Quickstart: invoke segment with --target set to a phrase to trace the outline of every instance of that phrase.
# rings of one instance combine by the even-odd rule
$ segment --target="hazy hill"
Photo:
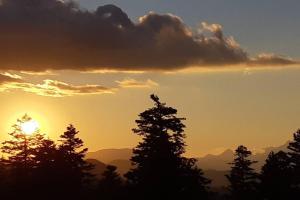
[[[227,171],[209,170],[204,170],[204,172],[205,176],[212,180],[212,182],[211,186],[215,188],[217,188],[225,186],[229,183],[228,182],[225,176],[228,172]],[[88,159],[87,161],[92,164],[93,164],[95,168],[92,170],[92,174],[96,175],[97,178],[100,179],[102,178],[102,174],[104,171],[106,167],[107,166],[103,163],[97,160],[93,159]],[[123,175],[125,173],[130,169],[130,162],[127,160],[116,160],[112,162],[108,164],[110,164],[118,167],[118,169],[119,173]]]
[[[87,162],[93,165],[94,167],[91,171],[92,174],[95,175],[96,175],[96,177],[100,179],[102,177],[102,173],[103,173],[106,167],[106,165],[100,161],[95,159],[87,159]]]
[[[224,176],[229,173],[228,172],[228,171],[209,170],[204,170],[204,175],[211,180],[212,180],[211,185],[212,187],[217,188],[223,187],[227,185],[228,185],[229,182],[228,181],[226,177]]]
[[[102,162],[106,164],[116,165],[121,173],[125,172],[129,169],[131,165],[129,161],[132,155],[132,150],[127,148],[123,149],[105,149],[94,152],[90,152],[86,155],[88,159],[95,159]],[[232,162],[234,154],[235,153],[229,149],[218,155],[213,155],[209,154],[203,157],[197,158],[199,167],[205,170],[209,170],[228,171],[230,168],[229,162]],[[271,147],[265,148],[263,153],[258,153],[252,156],[252,159],[258,161],[258,164],[255,165],[256,169],[260,169],[260,168],[264,163],[266,158],[271,151],[277,152],[281,150],[286,150],[287,148],[288,142],[283,145],[278,147]]]
[[[281,150],[283,151],[287,151],[287,147],[289,142],[286,142],[286,143],[278,147],[269,147],[265,148],[263,153],[259,153],[254,155],[253,158],[255,160],[259,162],[255,165],[255,168],[258,170],[260,170],[262,166],[262,164],[263,166],[268,155],[271,151],[277,152]]]
[[[87,158],[90,159],[96,159],[107,164],[108,164],[116,160],[128,160],[131,158],[132,154],[132,149],[126,148],[122,148],[124,149],[105,149],[94,152],[91,152],[87,153]]]
[[[225,170],[229,170],[229,166],[228,163],[232,161],[234,153],[233,151],[229,149],[218,155],[213,155],[209,154],[203,157],[197,158],[197,165],[201,168],[207,170],[219,170],[223,171]]]
[[[198,162],[197,163],[199,167],[205,170],[213,170],[226,171],[230,170],[230,166],[228,163],[232,162],[234,154],[235,153],[231,150],[229,149],[218,155],[211,155],[209,154],[203,157],[197,158]],[[258,161],[258,162],[254,167],[258,170],[260,170],[261,166],[265,163],[265,160],[270,152],[272,151],[277,152],[281,150],[282,150],[286,151],[287,149],[288,142],[278,147],[268,147],[264,149],[264,152],[255,154],[252,157],[252,159]]]
[[[119,160],[115,160],[109,163],[111,165],[117,166],[118,168],[118,172],[123,175],[124,174],[130,170],[131,168],[131,162],[128,160],[123,159],[123,160],[121,159],[117,159]]]
[[[89,158],[89,162],[93,163],[97,167],[92,171],[100,177],[105,168],[107,164],[113,165],[118,167],[118,172],[122,175],[128,171],[131,167],[130,159],[132,155],[132,149],[105,149],[94,152],[89,152],[86,157]],[[221,187],[227,185],[227,180],[224,175],[227,174],[230,169],[230,165],[227,163],[232,162],[234,154],[232,150],[229,149],[218,155],[213,155],[209,154],[203,157],[198,158],[197,164],[200,168],[204,170],[205,175],[209,178],[213,180],[212,185],[214,187]],[[265,148],[263,153],[258,153],[252,156],[252,159],[259,162],[254,167],[259,171],[261,167],[265,162],[266,158],[271,151],[277,152],[281,150],[286,150],[287,148],[288,142],[283,145],[278,147],[271,147]]]

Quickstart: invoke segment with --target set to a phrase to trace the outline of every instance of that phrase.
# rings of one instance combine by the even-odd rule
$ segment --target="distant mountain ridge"
[[[98,179],[101,179],[102,178],[102,174],[105,170],[106,168],[106,164],[105,164],[102,162],[98,160],[94,159],[87,159],[86,161],[90,164],[91,164],[95,167],[91,170],[91,174],[95,175]]]
[[[129,161],[132,155],[132,149],[128,148],[123,148],[119,149],[105,149],[99,150],[95,152],[88,152],[86,157],[88,158],[86,159],[96,159],[107,164],[115,160],[127,160]]]
[[[226,150],[222,153],[218,155],[213,155],[209,154],[203,157],[201,157],[197,158],[197,165],[201,168],[207,170],[215,170],[226,171],[230,170],[230,166],[228,163],[232,162],[234,157],[234,151],[233,151],[229,149],[227,150]],[[281,150],[286,151],[287,151],[287,147],[289,142],[286,142],[286,143],[278,147],[268,147],[264,149],[264,151],[265,152],[253,154],[251,159],[259,162],[253,166],[256,170],[260,170],[260,169],[265,162],[265,161],[267,157],[271,151],[277,152]]]
[[[132,155],[132,149],[128,148],[122,148],[120,149],[104,149],[94,152],[89,152],[87,155],[87,159],[95,159],[102,162],[106,164],[113,164],[121,165],[124,167],[130,167],[129,161]],[[230,166],[228,163],[232,162],[234,154],[234,150],[227,149],[223,153],[216,155],[209,154],[205,156],[197,158],[197,164],[200,168],[208,170],[229,170]],[[278,147],[269,147],[265,148],[263,153],[258,153],[253,155],[251,159],[258,161],[258,163],[255,167],[258,169],[263,165],[266,158],[271,151],[277,152],[281,150],[287,151],[288,142]]]
[[[221,170],[219,171],[225,170],[229,170],[229,166],[228,163],[232,161],[234,154],[234,153],[232,150],[228,149],[222,153],[218,155],[215,155],[209,154],[203,157],[196,158],[197,160],[197,165],[203,169],[212,170]]]
[[[122,176],[131,168],[131,164],[130,159],[132,155],[132,149],[126,148],[121,149],[103,149],[95,152],[91,152],[87,153],[87,158],[98,168],[93,171],[96,175],[100,177],[105,168],[105,165],[113,165],[118,167],[118,171]],[[226,175],[230,169],[230,165],[228,163],[232,162],[234,155],[234,150],[227,149],[222,153],[218,155],[213,155],[209,154],[205,156],[197,158],[197,164],[204,172],[207,177],[213,180],[212,186],[219,187],[227,185],[227,181],[225,177],[225,173]],[[288,142],[278,147],[269,147],[265,148],[263,153],[257,153],[252,156],[252,160],[258,161],[258,163],[254,165],[254,168],[259,171],[264,163],[268,155],[272,151],[277,152],[281,150],[287,151]]]

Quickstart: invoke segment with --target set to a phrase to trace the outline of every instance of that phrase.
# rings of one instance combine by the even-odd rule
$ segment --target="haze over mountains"
[[[108,164],[116,160],[128,160],[131,158],[132,154],[132,149],[126,148],[123,148],[119,149],[104,149],[94,152],[90,152],[87,154],[87,158],[90,159],[96,159],[105,163]]]
[[[132,149],[126,148],[122,148],[120,149],[104,149],[94,152],[90,152],[86,155],[90,162],[96,166],[93,171],[97,176],[101,176],[101,174],[104,170],[106,165],[113,165],[118,167],[118,172],[122,175],[128,171],[131,167],[130,159],[132,155]],[[209,154],[205,156],[197,158],[197,164],[200,168],[204,170],[205,175],[212,180],[212,187],[221,187],[227,185],[227,181],[224,175],[230,170],[230,166],[228,163],[232,162],[234,155],[234,151],[230,149],[226,149],[222,154],[216,155]],[[287,151],[288,141],[286,143],[278,147],[268,147],[263,150],[265,151],[261,153],[257,153],[252,156],[252,159],[258,161],[258,163],[254,165],[255,169],[259,171],[261,167],[264,163],[268,155],[272,151],[277,152],[281,150]]]
[[[105,149],[94,152],[89,152],[86,157],[90,160],[97,160],[101,162],[101,163],[105,163],[107,165],[113,165],[118,167],[118,172],[123,175],[125,173],[131,168],[131,164],[130,159],[132,155],[132,149],[127,148],[124,148],[120,149]]]

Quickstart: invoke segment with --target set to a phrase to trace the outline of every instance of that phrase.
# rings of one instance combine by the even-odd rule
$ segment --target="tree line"
[[[287,152],[282,151],[270,153],[264,165],[258,174],[251,166],[257,162],[250,159],[252,152],[242,145],[235,150],[234,160],[230,163],[232,169],[226,176],[229,181],[229,185],[224,193],[220,194],[213,192],[210,187],[210,181],[196,164],[196,159],[184,157],[186,145],[185,141],[184,122],[185,118],[177,117],[177,110],[161,102],[157,96],[150,95],[155,105],[141,113],[136,121],[137,126],[133,129],[133,133],[139,135],[142,140],[133,150],[133,155],[131,159],[132,167],[123,177],[117,173],[117,167],[108,165],[99,181],[91,171],[94,166],[86,161],[85,156],[88,150],[84,145],[83,141],[78,137],[78,132],[73,125],[69,125],[64,133],[60,135],[60,139],[56,142],[48,138],[38,131],[31,135],[24,134],[21,125],[32,118],[26,115],[17,121],[10,134],[10,139],[2,143],[1,151],[3,155],[0,161],[0,198],[5,199],[83,199],[92,200],[96,199],[111,200],[123,199],[142,200],[170,200],[174,199],[197,200],[221,199],[230,200],[273,200],[296,199],[300,194],[300,130],[293,134],[293,140],[289,143]]]

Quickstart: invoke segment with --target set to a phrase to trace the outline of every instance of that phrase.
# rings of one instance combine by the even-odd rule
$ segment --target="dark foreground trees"
[[[277,200],[292,199],[293,194],[291,189],[292,171],[290,164],[290,160],[288,154],[282,151],[276,152],[278,153],[271,152],[268,157],[265,164],[262,168],[260,178],[260,184],[259,188],[262,199],[271,200]]]
[[[252,169],[252,164],[256,163],[256,161],[252,161],[248,158],[250,157],[252,153],[244,146],[240,146],[236,149],[235,154],[234,162],[230,163],[232,165],[231,169],[230,174],[226,176],[228,179],[230,183],[229,188],[230,195],[230,199],[237,200],[251,200],[256,199],[258,198],[257,193],[257,184],[258,178],[257,174],[253,168]]]
[[[58,166],[61,171],[61,177],[64,177],[60,181],[62,191],[59,192],[64,193],[68,193],[68,197],[69,196],[73,195],[74,198],[80,196],[82,191],[82,186],[88,182],[92,175],[88,172],[93,168],[90,164],[85,161],[85,155],[89,149],[83,147],[83,141],[78,137],[78,133],[79,133],[73,125],[69,125],[64,133],[59,137],[62,139],[58,140],[61,142],[58,149],[59,154],[58,161]]]
[[[32,135],[25,134],[22,130],[22,124],[32,119],[28,115],[24,115],[21,119],[18,119],[16,124],[13,125],[13,131],[9,134],[11,139],[4,142],[1,148],[2,152],[6,156],[2,158],[2,165],[5,170],[8,176],[6,179],[6,190],[3,194],[8,196],[9,195],[14,198],[21,194],[24,196],[34,189],[32,184],[33,176],[33,169],[36,168],[37,163],[34,160],[37,147],[41,144],[44,136],[37,131]]]
[[[154,102],[154,107],[148,109],[140,114],[138,120],[136,120],[137,128],[133,129],[133,132],[141,136],[143,141],[133,150],[133,156],[131,160],[134,167],[125,175],[133,191],[135,199],[206,199],[208,194],[208,184],[210,181],[204,177],[202,172],[195,164],[196,160],[187,158],[182,155],[185,153],[184,130],[185,126],[182,122],[185,118],[180,118],[176,116],[177,110],[171,107],[166,106],[166,104],[160,102],[157,96],[151,94],[151,98]]]
[[[43,198],[48,199],[54,198],[57,194],[59,189],[59,181],[61,178],[58,168],[58,160],[59,154],[55,142],[49,139],[43,139],[40,144],[35,150],[35,155],[33,159],[35,164],[35,168],[29,170],[32,171],[32,179],[31,181],[34,189],[34,193],[37,197],[45,194],[49,194]]]
[[[87,149],[81,149],[83,145],[82,140],[77,137],[78,132],[71,124],[65,133],[61,136],[60,144],[58,147],[53,140],[47,139],[38,130],[30,135],[23,132],[21,125],[32,119],[25,114],[13,127],[13,132],[9,134],[11,136],[9,140],[5,141],[1,149],[4,156],[1,161],[1,170],[0,174],[3,182],[5,179],[5,188],[1,195],[10,199],[42,199],[55,199],[57,196],[75,199],[80,198],[84,180],[89,176],[90,165],[86,163],[84,157]]]
[[[118,173],[117,171],[117,167],[110,165],[108,165],[102,175],[103,176],[101,180],[100,180],[98,184],[97,193],[99,197],[101,196],[103,200],[113,200],[125,198],[126,193],[125,192],[124,182],[121,177]]]
[[[132,169],[126,174],[126,178],[118,174],[116,167],[108,165],[102,176],[101,180],[97,180],[91,173],[92,166],[86,161],[85,156],[87,151],[82,140],[78,136],[78,132],[74,126],[69,125],[64,133],[60,136],[60,140],[56,142],[46,137],[38,131],[32,134],[25,134],[20,126],[31,118],[26,115],[13,126],[13,130],[10,134],[10,139],[4,142],[1,148],[3,156],[0,161],[0,199],[39,199],[50,200],[54,199],[117,200],[121,199],[142,200],[177,200],[181,199],[188,200],[223,199],[224,195],[214,195],[208,191],[210,181],[203,176],[203,172],[195,165],[196,160],[184,157],[185,149],[184,118],[177,117],[177,110],[161,102],[157,96],[151,95],[154,106],[141,113],[136,121],[138,127],[132,130],[143,139],[133,151],[132,164]],[[230,182],[227,200],[275,200],[298,199],[300,192],[300,129],[294,135],[293,141],[289,143],[287,152],[271,152],[259,174],[251,167],[255,162],[250,159],[251,153],[245,146],[239,146],[236,150],[230,173],[226,176]]]
[[[267,159],[265,164],[262,168],[260,179],[261,180],[260,187],[261,199],[272,200],[299,199],[300,191],[300,130],[297,130],[293,135],[293,140],[289,143],[287,152],[280,151],[277,153],[271,152]]]
[[[292,170],[292,185],[293,195],[295,196],[299,196],[300,194],[300,129],[293,134],[293,141],[290,142],[288,146],[289,151],[288,154],[290,158],[290,163]]]

